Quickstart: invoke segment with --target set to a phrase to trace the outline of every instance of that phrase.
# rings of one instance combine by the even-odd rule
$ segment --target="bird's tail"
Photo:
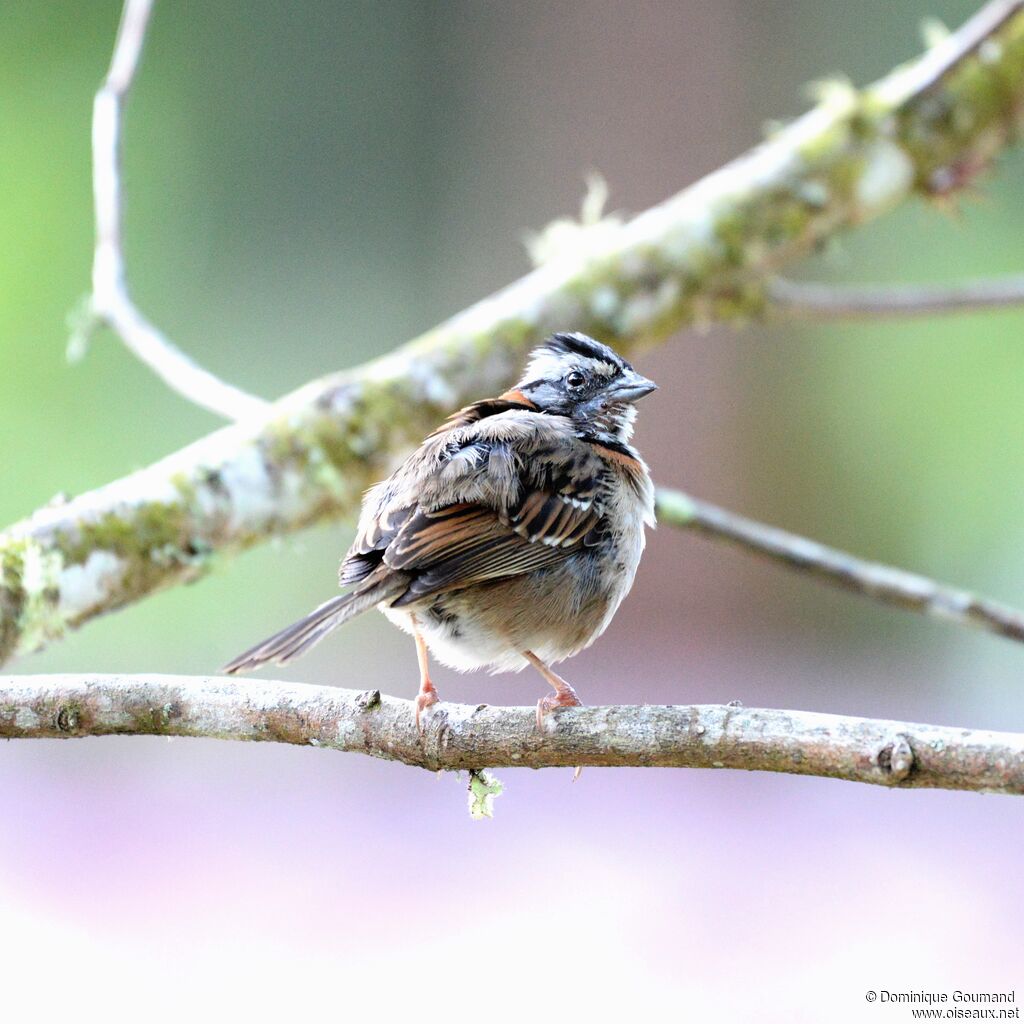
[[[245,672],[267,663],[285,664],[293,660],[313,647],[329,633],[350,619],[386,599],[404,586],[403,582],[392,578],[333,598],[320,606],[303,618],[231,660],[222,670],[226,674]]]

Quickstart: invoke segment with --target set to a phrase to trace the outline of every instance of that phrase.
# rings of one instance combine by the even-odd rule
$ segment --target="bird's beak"
[[[621,381],[613,390],[614,401],[625,402],[635,402],[656,390],[657,386],[654,382],[636,373],[632,372]]]

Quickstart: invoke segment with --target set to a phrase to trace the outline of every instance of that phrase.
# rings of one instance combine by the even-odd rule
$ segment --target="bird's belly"
[[[547,663],[559,662],[588,646],[604,631],[631,585],[643,545],[642,535],[619,538],[613,558],[608,553],[581,552],[552,568],[443,594],[397,610],[381,605],[383,613],[402,629],[412,633],[412,614],[433,655],[442,663],[463,671],[487,666],[493,671],[517,671],[528,665],[521,652],[528,650]]]

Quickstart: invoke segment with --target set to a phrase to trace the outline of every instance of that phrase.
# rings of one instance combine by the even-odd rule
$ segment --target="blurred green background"
[[[919,22],[927,15],[958,25],[976,5],[952,0],[743,2],[526,2],[178,3],[160,0],[125,125],[129,278],[138,304],[183,348],[223,378],[267,398],[390,349],[529,269],[522,235],[577,209],[589,170],[607,176],[613,209],[638,212],[757,142],[765,122],[803,111],[805,83],[840,72],[861,85],[920,51]],[[1009,844],[1017,806],[950,795],[874,794],[823,782],[682,774],[588,773],[574,789],[531,775],[502,799],[490,839],[462,821],[459,793],[392,766],[300,760],[305,753],[138,741],[4,749],[8,818],[21,824],[0,843],[0,888],[44,947],[69,921],[121,957],[128,937],[172,963],[191,964],[185,937],[206,918],[195,903],[165,904],[143,866],[156,858],[177,886],[195,886],[219,922],[244,904],[245,891],[222,890],[238,861],[215,853],[248,836],[239,854],[271,907],[267,935],[286,918],[297,876],[324,886],[302,897],[340,909],[352,895],[330,871],[340,857],[357,874],[365,865],[351,848],[354,818],[364,858],[410,867],[395,906],[415,915],[460,892],[459,856],[492,857],[513,898],[530,905],[558,851],[593,868],[581,878],[628,892],[635,853],[624,835],[612,855],[601,833],[610,814],[656,837],[643,863],[656,881],[618,925],[642,922],[690,952],[695,987],[732,962],[671,929],[693,895],[683,874],[715,890],[724,849],[736,850],[735,871],[763,871],[790,897],[793,928],[824,919],[857,947],[825,942],[816,959],[822,986],[857,970],[879,983],[862,908],[895,900],[903,912],[938,922],[947,884],[975,908],[993,906],[960,961],[968,975],[1001,962],[984,943],[1016,939],[1021,890],[969,889],[1012,862],[986,859],[983,837]],[[663,386],[641,416],[637,439],[661,481],[800,533],[1024,605],[1024,311],[1001,311],[941,319],[687,332],[635,361]],[[127,474],[219,425],[168,391],[106,333],[74,367],[65,361],[66,317],[88,288],[92,240],[89,134],[92,94],[104,74],[120,11],[117,2],[11,2],[0,11],[0,432],[4,437],[0,521],[13,522],[61,491],[77,493]],[[658,530],[632,596],[606,638],[565,669],[586,700],[730,700],[1000,728],[1024,728],[1021,648],[855,600],[688,536]],[[202,673],[330,594],[350,530],[340,524],[246,554],[196,586],[168,592],[93,625],[17,667],[19,671],[137,670]],[[1024,154],[1009,153],[953,216],[915,203],[846,237],[796,273],[839,282],[935,281],[1020,271],[1024,254]],[[290,671],[290,678],[413,693],[413,649],[385,623],[368,617]],[[77,861],[82,835],[53,824],[70,803],[79,807],[93,867],[160,908],[149,917],[90,902],[61,907],[40,894]],[[939,856],[931,883],[891,877],[858,846],[878,827],[915,821],[923,857],[967,814],[979,838]],[[533,702],[533,679],[444,676],[441,695],[472,700]],[[850,901],[827,913],[820,904],[838,862],[807,838],[829,832],[845,820]],[[771,927],[773,909],[723,888],[722,935],[740,920]],[[571,884],[540,919],[567,928],[586,949],[574,901],[591,898]],[[265,847],[268,835],[303,834],[308,814],[337,816],[338,832],[313,830],[312,847]],[[245,940],[302,970],[302,940],[280,949],[258,928]],[[484,909],[460,926],[489,937],[520,932]],[[619,988],[649,985],[653,952],[623,966]],[[425,848],[443,860],[425,897],[413,867]],[[406,956],[404,942],[385,930],[375,938],[381,956]],[[182,831],[146,831],[179,815],[194,856],[179,858]],[[736,953],[744,969],[775,962],[754,944]],[[767,799],[785,840],[748,809]],[[940,955],[925,945],[908,986]],[[700,848],[686,846],[694,820],[705,826]],[[646,677],[627,688],[642,650]],[[777,1020],[805,1019],[783,1002]],[[731,1019],[720,1003],[707,1019]]]

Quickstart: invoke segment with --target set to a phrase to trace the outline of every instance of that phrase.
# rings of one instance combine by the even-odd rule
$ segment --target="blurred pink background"
[[[575,785],[570,771],[505,770],[494,821],[468,819],[463,779],[313,749],[136,738],[6,744],[0,752],[0,961],[17,1019],[42,1019],[56,1006],[97,1017],[270,1016],[624,1019],[793,1022],[910,1020],[908,1009],[865,1003],[866,990],[1023,989],[1020,800],[943,792],[893,792],[831,781],[721,772],[589,769]],[[639,212],[760,140],[763,122],[802,111],[804,83],[842,70],[863,84],[919,51],[918,21],[931,14],[958,25],[974,6],[955,2],[531,2],[159,5],[127,126],[130,268],[140,303],[195,357],[239,385],[269,396],[389,349],[527,270],[522,235],[578,208],[586,172],[599,169],[611,184],[611,209]],[[942,321],[688,332],[634,360],[662,389],[643,405],[636,439],[660,481],[796,531],[1024,605],[1021,421],[1024,416],[1024,315],[1014,310]],[[677,531],[653,533],[634,591],[603,640],[563,668],[588,703],[729,701],[1000,729],[1024,729],[1024,652],[1009,643],[872,605]],[[217,425],[166,391],[108,337],[74,370],[63,364],[64,314],[87,285],[90,250],[88,108],[113,44],[117,3],[13,5],[0,70],[12,114],[13,159],[0,169],[0,220],[8,223],[11,293],[0,298],[6,385],[0,384],[0,432],[19,441],[4,459],[0,511],[12,522],[60,490],[82,491],[151,461]],[[350,527],[320,528],[225,564],[209,579],[112,616],[17,666],[19,672],[131,670],[202,674],[330,595]],[[1015,153],[958,221],[914,205],[854,235],[800,271],[832,280],[942,279],[1021,269],[1023,159]],[[408,695],[416,689],[415,649],[380,617],[365,616],[282,676]],[[545,687],[533,676],[457,676],[440,670],[437,685],[448,699],[531,704]]]

